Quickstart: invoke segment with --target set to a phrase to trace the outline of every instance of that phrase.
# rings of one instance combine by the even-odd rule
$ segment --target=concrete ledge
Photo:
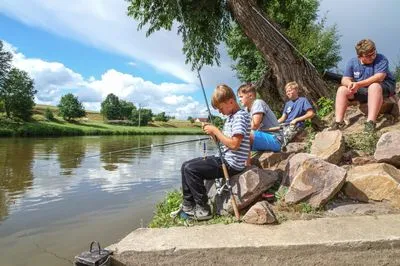
[[[127,265],[156,265],[163,264],[186,265],[221,265],[230,264],[273,265],[277,264],[298,265],[349,265],[400,265],[400,215],[383,215],[381,216],[360,216],[316,219],[307,221],[301,220],[289,221],[279,225],[269,226],[259,226],[240,223],[225,225],[214,225],[187,227],[177,227],[165,229],[137,229],[119,242],[108,248],[115,251],[114,260],[114,265],[119,265],[117,262]]]

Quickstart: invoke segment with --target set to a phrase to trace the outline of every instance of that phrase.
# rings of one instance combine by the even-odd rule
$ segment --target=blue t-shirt
[[[287,115],[287,119],[283,122],[288,123],[289,123],[296,118],[304,115],[309,109],[313,109],[312,105],[310,103],[307,98],[303,97],[300,97],[295,100],[290,100],[286,102],[284,108],[283,113]],[[297,123],[297,126],[302,127],[304,126],[304,122],[302,121]]]
[[[360,59],[356,57],[351,59],[347,64],[345,69],[344,76],[347,77],[353,78],[356,82],[364,80],[378,73],[386,73],[385,80],[390,80],[395,82],[394,76],[392,74],[389,69],[389,63],[386,57],[382,54],[378,54],[373,62],[373,63],[367,65],[361,64]]]

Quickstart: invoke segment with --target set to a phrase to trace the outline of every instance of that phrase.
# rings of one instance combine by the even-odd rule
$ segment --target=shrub
[[[334,101],[331,99],[325,97],[321,97],[317,102],[318,108],[317,115],[322,118],[323,117],[324,117],[333,111],[334,107]]]
[[[380,136],[381,135],[376,132],[372,133],[363,132],[359,133],[355,133],[346,137],[345,142],[347,149],[351,149],[361,151],[369,155],[372,155],[375,151],[377,142],[378,142]]]
[[[50,108],[48,106],[45,110],[44,115],[45,118],[50,121],[54,120],[54,115]]]

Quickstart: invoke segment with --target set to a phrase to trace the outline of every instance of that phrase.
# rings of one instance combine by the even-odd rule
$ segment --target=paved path
[[[164,229],[137,229],[119,242],[110,247],[115,253],[115,259],[128,265],[158,265],[162,264],[185,265],[223,265],[227,264],[240,265],[306,265],[400,265],[400,214],[394,215],[370,216],[359,216],[305,220],[288,221],[278,225],[259,226],[240,223],[225,225],[220,224],[216,225],[185,227],[176,227]]]

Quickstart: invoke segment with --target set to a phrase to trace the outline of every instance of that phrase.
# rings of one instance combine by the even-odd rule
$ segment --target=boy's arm
[[[263,118],[263,115],[265,114],[261,113],[256,113],[254,114],[253,115],[251,121],[251,128],[252,130],[256,130],[259,129]]]
[[[281,114],[283,115],[278,119],[278,121],[280,124],[284,122],[287,118],[287,114],[285,113]]]
[[[205,133],[209,135],[214,136],[222,143],[227,147],[232,150],[237,150],[240,146],[241,143],[243,139],[243,135],[239,134],[234,134],[231,138],[224,135],[218,128],[213,125],[207,124],[208,125],[204,125],[203,129]]]
[[[290,124],[294,125],[299,122],[304,121],[308,119],[312,119],[310,118],[314,117],[315,113],[313,109],[308,109],[304,115],[296,118],[291,121]]]

